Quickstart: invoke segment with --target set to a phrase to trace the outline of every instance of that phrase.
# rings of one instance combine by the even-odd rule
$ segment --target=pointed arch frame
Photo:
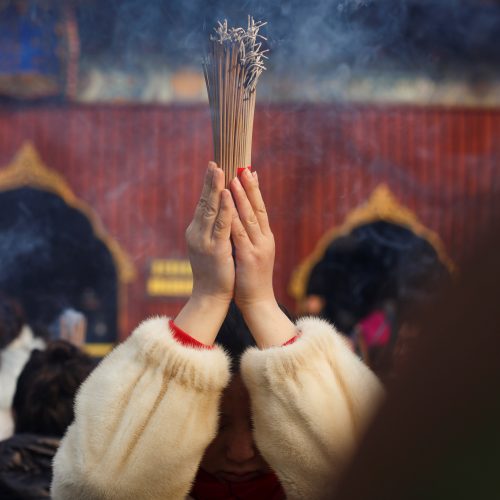
[[[354,229],[360,226],[378,221],[384,221],[402,226],[410,230],[417,236],[427,241],[434,249],[439,259],[452,274],[456,274],[456,267],[452,260],[447,253],[444,244],[438,234],[424,226],[413,212],[398,202],[386,184],[381,184],[375,188],[367,201],[353,209],[346,217],[342,224],[327,231],[320,239],[313,250],[294,270],[288,286],[288,293],[300,304],[305,297],[308,279],[311,271],[314,266],[323,256],[327,248],[335,239],[347,235]]]
[[[110,252],[117,271],[118,285],[118,315],[119,327],[122,321],[120,313],[124,310],[126,299],[125,285],[134,281],[137,276],[137,272],[131,259],[126,252],[119,244],[107,231],[99,216],[90,205],[78,198],[65,180],[61,175],[44,164],[32,143],[26,141],[16,154],[10,164],[0,169],[0,192],[29,187],[52,193],[62,199],[67,205],[83,214],[89,222],[96,238],[100,240]],[[100,356],[105,354],[112,346],[108,344],[86,344],[86,350],[91,354]]]

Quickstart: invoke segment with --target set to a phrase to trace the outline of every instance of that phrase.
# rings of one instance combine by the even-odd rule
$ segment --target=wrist
[[[265,294],[261,293],[259,297],[250,299],[248,298],[241,298],[242,293],[238,298],[238,291],[236,288],[235,293],[235,302],[237,306],[244,316],[256,314],[256,311],[261,311],[266,312],[280,307],[279,306],[276,299],[273,290],[272,290]]]
[[[237,305],[244,317],[248,316],[250,318],[259,314],[259,313],[268,314],[276,310],[279,306],[273,294],[271,296],[250,301],[237,301]]]
[[[231,300],[231,296],[227,296],[223,294],[212,294],[193,290],[192,294],[188,300],[192,305],[200,308],[204,311],[207,311],[213,309],[217,312],[221,312],[224,311],[224,314],[226,314],[230,304]]]
[[[222,298],[213,296],[193,294],[181,310],[174,320],[177,326],[196,340],[207,345],[212,345],[227,314],[230,302]]]
[[[283,311],[274,297],[268,299],[257,301],[247,304],[240,309],[245,320],[259,348],[265,348],[275,346],[281,346],[285,344],[297,334],[297,330],[294,324]]]
[[[221,306],[228,307],[233,297],[233,288],[226,291],[222,291],[218,287],[215,291],[213,287],[200,284],[195,280],[193,284],[193,288],[191,293],[190,300],[198,302],[202,304],[208,304],[217,307]]]

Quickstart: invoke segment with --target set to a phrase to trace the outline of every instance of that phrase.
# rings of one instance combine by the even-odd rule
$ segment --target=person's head
[[[20,333],[25,322],[24,313],[21,304],[0,292],[0,349],[2,349],[12,342]]]
[[[72,308],[65,308],[49,328],[49,330],[53,339],[60,339],[68,341],[78,347],[84,346],[87,327],[87,321],[84,314]]]
[[[30,433],[57,436],[62,436],[74,417],[73,407],[74,399],[77,389],[90,373],[95,365],[92,359],[76,347],[65,341],[60,340],[48,343],[46,351],[34,350],[18,379],[13,405],[16,433]]]
[[[269,466],[259,452],[254,442],[253,435],[253,428],[249,394],[239,373],[239,367],[240,357],[247,348],[256,344],[245,322],[241,313],[234,303],[231,303],[229,311],[216,339],[216,343],[224,348],[231,358],[233,375],[230,383],[223,394],[220,406],[220,413],[218,433],[206,451],[201,464],[201,468],[221,481],[232,482],[248,481],[271,471]]]
[[[232,378],[230,383],[223,394],[220,405],[219,428],[215,438],[206,450],[201,463],[201,468],[221,481],[230,482],[237,482],[250,480],[270,472],[270,468],[259,452],[254,442],[252,420],[249,395],[239,373],[235,373]]]

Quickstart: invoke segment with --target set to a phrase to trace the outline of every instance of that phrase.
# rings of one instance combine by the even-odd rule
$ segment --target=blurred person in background
[[[462,264],[457,282],[450,285],[425,308],[406,315],[411,321],[402,323],[395,351],[396,376],[387,385],[387,396],[336,491],[335,500],[363,500],[370,498],[389,500],[425,500],[460,499],[488,500],[500,498],[500,331],[500,309],[498,305],[498,285],[500,281],[500,240],[498,217],[479,245],[479,250]]]
[[[35,337],[32,330],[25,321],[23,310],[20,304],[15,300],[0,293],[0,411],[0,440],[8,438],[13,433],[14,423],[11,412],[12,402],[16,388],[17,379],[27,361],[33,349],[44,349],[45,341],[39,337]]]
[[[84,314],[72,308],[65,308],[58,316],[54,322],[48,328],[52,339],[60,339],[65,340],[80,348],[82,348],[85,343],[87,325],[87,321]]]
[[[19,499],[49,498],[49,492],[52,473],[52,459],[59,445],[59,441],[74,418],[73,404],[76,391],[94,367],[94,361],[76,347],[68,342],[60,340],[48,342],[45,350],[33,350],[18,379],[13,404],[13,413],[15,424],[15,434],[8,439],[0,442],[0,498]]]
[[[321,260],[315,264],[311,270],[307,283],[305,297],[301,305],[301,312],[304,314],[308,314],[318,316],[322,316],[326,303],[327,286],[324,265],[324,261]]]
[[[359,354],[367,365],[383,380],[385,380],[392,368],[392,356],[395,343],[398,336],[395,324],[396,322],[396,308],[394,302],[388,300],[377,306],[366,316],[359,321],[355,326],[351,335],[354,348]]]

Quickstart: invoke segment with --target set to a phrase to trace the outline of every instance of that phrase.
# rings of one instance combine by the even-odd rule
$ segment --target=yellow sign
[[[191,267],[189,261],[184,259],[155,259],[151,261],[148,279],[147,280],[147,292],[149,296],[183,297],[191,295],[193,282]]]
[[[87,343],[83,345],[83,350],[88,354],[93,357],[103,357],[107,355],[113,348],[115,344],[109,343]]]

